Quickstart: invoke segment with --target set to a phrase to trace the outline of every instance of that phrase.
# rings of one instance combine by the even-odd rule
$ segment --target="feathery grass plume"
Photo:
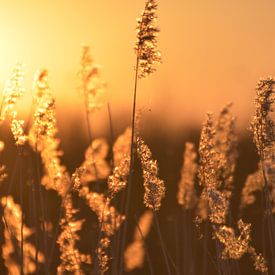
[[[218,118],[214,120],[212,115],[208,113],[206,122],[204,123],[201,136],[199,149],[200,157],[199,176],[200,182],[204,187],[203,195],[208,202],[208,204],[210,211],[210,220],[215,223],[225,223],[229,205],[229,200],[231,196],[233,187],[233,175],[235,170],[237,154],[235,127],[235,117],[231,114],[230,109],[233,104],[229,103],[220,112]]]
[[[88,186],[83,186],[78,191],[79,196],[84,199],[86,203],[90,208],[97,216],[100,226],[100,238],[98,246],[96,250],[96,255],[98,262],[99,269],[102,274],[109,269],[108,264],[110,258],[108,254],[108,250],[110,243],[110,237],[115,234],[115,233],[120,227],[122,223],[125,219],[125,215],[120,215],[114,207],[110,205],[110,199],[106,198],[104,194],[100,194],[96,192],[90,192]]]
[[[137,19],[137,39],[135,48],[137,55],[138,59],[138,63],[137,68],[139,70],[138,75],[141,78],[148,76],[156,70],[154,65],[161,62],[161,55],[157,48],[157,37],[159,29],[156,25],[157,14],[156,13],[158,4],[156,0],[147,0],[145,7],[140,18]]]
[[[35,151],[39,152],[44,166],[44,174],[41,182],[46,188],[55,190],[62,198],[62,207],[64,211],[64,218],[59,222],[62,230],[58,238],[58,242],[61,253],[61,263],[59,267],[59,271],[75,269],[76,274],[81,274],[81,271],[77,268],[83,263],[90,263],[90,259],[89,256],[81,254],[75,246],[75,242],[77,239],[77,231],[81,229],[81,222],[75,221],[73,215],[76,211],[73,207],[71,195],[70,193],[71,181],[70,177],[65,167],[61,163],[60,157],[62,153],[59,149],[59,141],[56,137],[58,132],[57,128],[55,106],[55,101],[48,83],[48,72],[44,70],[39,73],[34,85],[34,106],[36,107],[34,116],[34,120],[29,136],[30,143]]]
[[[196,162],[197,154],[194,148],[194,144],[192,143],[187,142],[185,145],[185,150],[183,159],[184,159],[183,165],[181,171],[181,179],[178,185],[178,190],[177,199],[179,204],[181,205],[186,209],[192,209],[195,205],[197,202],[197,197],[196,192],[194,187],[197,170],[198,166]]]
[[[219,167],[219,158],[217,153],[215,149],[215,143],[214,139],[216,131],[215,132],[213,117],[211,114],[207,114],[207,118],[203,125],[202,131],[200,139],[199,151],[200,155],[200,160],[198,172],[199,179],[200,183],[203,187],[203,191],[201,195],[208,203],[209,211],[209,217],[210,221],[214,223],[221,224],[225,223],[229,204],[225,196],[218,190],[219,184],[217,177],[217,171]]]
[[[11,119],[11,130],[15,140],[16,145],[24,145],[27,139],[24,133],[23,125],[25,121],[17,119],[17,112],[15,109],[15,105],[18,99],[22,96],[24,91],[23,84],[24,76],[23,78],[22,64],[17,64],[13,70],[12,74],[9,80],[8,80],[4,89],[4,95],[2,101],[1,108],[0,123],[7,119]]]
[[[160,208],[162,199],[165,197],[165,188],[164,181],[158,178],[158,168],[157,161],[152,159],[152,154],[149,148],[144,142],[139,135],[137,138],[137,153],[142,165],[142,170],[144,182],[144,187],[145,191],[144,196],[144,203],[146,206],[156,212]]]
[[[124,253],[125,270],[128,272],[133,270],[137,268],[141,268],[143,266],[145,254],[144,245],[144,241],[145,239],[148,235],[152,225],[153,219],[153,214],[151,210],[146,210],[140,218],[137,226],[134,233],[133,241],[126,249]]]
[[[233,176],[235,171],[237,154],[237,139],[235,131],[235,124],[236,118],[232,115],[231,111],[232,103],[228,103],[230,104],[225,105],[220,112],[215,124],[215,134],[214,139],[215,145],[215,149],[218,155],[219,165],[217,172],[218,182],[219,187],[226,196],[226,197],[230,198],[232,193],[233,187]]]
[[[73,206],[72,199],[70,193],[65,197],[64,204],[65,212],[65,216],[60,222],[61,227],[62,231],[58,238],[57,243],[59,244],[60,248],[61,255],[60,256],[61,262],[57,270],[57,274],[64,274],[68,272],[75,274],[85,274],[81,269],[81,264],[92,264],[92,260],[90,255],[83,254],[79,252],[79,251],[76,247],[76,241],[80,239],[77,232],[81,230],[84,220],[75,220],[74,215],[77,211]]]
[[[83,46],[82,51],[81,62],[81,66],[78,74],[80,78],[81,83],[79,89],[83,97],[84,97],[86,110],[89,114],[101,108],[104,102],[105,87],[105,83],[101,80],[99,66],[95,65],[93,59],[91,55],[91,51],[89,46]]]
[[[27,137],[24,133],[24,128],[23,130],[24,122],[23,120],[19,120],[15,118],[14,118],[11,123],[11,131],[13,135],[15,140],[15,144],[21,146],[25,144],[27,140]]]
[[[262,190],[264,185],[264,181],[262,173],[263,172],[259,169],[253,173],[249,175],[248,176],[245,182],[244,186],[242,190],[241,199],[241,203],[240,208],[243,209],[247,206],[252,204],[255,202],[256,198],[254,193],[257,191],[261,191]]]
[[[229,201],[231,194],[236,155],[235,135],[233,129],[234,123],[234,119],[228,112],[228,106],[221,111],[218,121],[214,122],[212,115],[208,114],[205,122],[204,122],[200,140],[199,150],[200,156],[199,177],[200,183],[203,187],[202,197],[207,201],[209,212],[209,217],[213,230],[214,237],[223,245],[222,258],[229,259],[238,259],[242,257],[244,253],[249,253],[252,249],[256,253],[254,248],[250,244],[250,230],[251,224],[246,224],[239,220],[238,227],[240,234],[237,238],[233,228],[226,226],[226,220],[229,207]],[[266,272],[266,265],[261,265],[265,262],[260,254],[256,257],[252,255],[252,259],[259,262],[254,262],[254,267],[258,269],[263,268],[259,271]]]
[[[274,167],[275,155],[275,135],[274,112],[275,94],[273,89],[275,82],[272,77],[268,77],[259,81],[256,88],[255,109],[254,115],[251,122],[251,129],[253,133],[253,139],[260,157],[260,161],[261,169],[263,174],[264,182],[264,189],[267,201],[272,200],[275,206],[275,190],[274,177],[275,171]],[[268,178],[270,178],[272,182],[268,182]]]
[[[256,88],[255,108],[255,112],[251,124],[251,129],[253,132],[253,139],[258,151],[260,158],[260,164],[263,175],[264,183],[264,188],[267,198],[265,198],[273,203],[273,213],[275,208],[275,164],[275,135],[274,112],[274,108],[275,98],[274,87],[275,81],[271,76],[267,78],[259,81]]]
[[[28,238],[32,235],[33,231],[24,224],[23,230],[23,234],[21,234],[22,212],[21,207],[17,204],[16,204],[11,196],[1,198],[1,204],[4,209],[4,224],[5,222],[4,236],[5,242],[2,247],[2,254],[4,261],[5,265],[9,272],[9,274],[20,274],[21,270],[20,265],[20,260],[19,249],[21,242],[21,236],[23,236],[24,243],[23,252],[23,272],[26,274],[31,274],[36,272],[36,248],[29,242]],[[38,251],[38,263],[42,264],[45,260],[44,256],[42,252]]]
[[[137,100],[137,96],[138,78],[144,78],[146,77],[155,71],[154,64],[161,62],[161,55],[157,48],[157,35],[159,31],[156,25],[156,20],[157,16],[156,12],[157,8],[157,4],[156,0],[146,0],[144,9],[139,19],[137,19],[137,38],[135,46],[136,59],[135,72],[134,91],[133,98],[132,121],[131,125],[132,129],[131,138],[130,163],[130,169],[126,199],[125,205],[124,207],[126,216],[128,216],[130,203],[131,191],[133,176],[134,157],[136,144],[135,135],[135,127],[136,129],[135,121]],[[123,227],[122,239],[120,249],[121,253],[123,253],[125,246],[127,232],[128,220],[127,218]],[[119,262],[119,272],[122,273],[123,267],[123,261],[122,256]],[[159,186],[163,184],[160,180]],[[156,183],[151,186],[156,186]],[[161,193],[165,190],[160,190]]]
[[[84,186],[79,189],[79,196],[84,199],[87,204],[93,212],[95,212],[97,216],[100,223],[102,223],[102,231],[108,236],[112,236],[119,228],[124,219],[124,216],[121,216],[114,207],[110,205],[110,202],[108,198],[106,198],[104,194],[100,194],[96,192],[91,192],[88,187]]]
[[[216,172],[215,169],[218,166],[217,153],[215,149],[214,139],[215,133],[213,118],[212,114],[208,113],[205,121],[203,124],[202,130],[200,138],[199,149],[200,159],[198,173],[200,183],[203,187],[208,188],[217,188]]]
[[[123,134],[118,137],[113,147],[114,164],[114,168],[111,175],[108,178],[108,190],[110,194],[110,198],[114,197],[116,194],[125,188],[128,180],[130,169],[130,159],[131,137],[131,128],[127,128]]]
[[[84,161],[78,169],[83,169],[82,173],[80,173],[81,177],[80,178],[81,184],[88,184],[89,182],[96,181],[101,179],[105,179],[109,176],[110,172],[110,168],[106,160],[107,155],[108,153],[109,147],[107,143],[104,139],[96,139],[91,142],[91,143],[85,152],[85,159]]]
[[[56,137],[58,131],[56,121],[55,103],[48,82],[48,72],[44,70],[39,73],[34,85],[34,107],[35,105],[34,121],[29,133],[29,138],[31,146],[40,153],[44,168],[45,173],[42,179],[42,184],[48,189],[52,189],[58,192],[61,197],[64,197],[70,185],[70,179],[65,167],[66,166],[61,165],[60,157],[62,153],[59,149],[59,145],[60,141]]]
[[[275,128],[274,121],[272,117],[273,109],[273,105],[275,101],[275,94],[273,88],[275,81],[271,76],[267,78],[259,81],[256,88],[255,108],[255,112],[251,124],[251,129],[254,135],[254,142],[257,148],[259,156],[260,156],[261,160],[265,161],[271,157],[272,152],[274,152],[275,132]]]
[[[81,166],[75,170],[75,172],[72,176],[73,189],[78,192],[79,196],[84,199],[84,200],[91,210],[96,213],[100,226],[100,235],[97,249],[96,250],[97,263],[101,273],[106,272],[109,268],[108,263],[110,258],[108,252],[110,244],[110,238],[119,228],[125,217],[119,214],[114,207],[110,205],[111,196],[106,197],[105,195],[90,191],[88,187],[84,186],[86,183],[99,178],[105,178],[110,174],[110,169],[105,159],[108,152],[108,144],[103,140],[99,139],[92,142],[91,146],[86,151],[85,160]],[[125,144],[121,145],[122,151],[125,150]],[[108,177],[108,183],[113,176],[112,175]],[[119,146],[116,142],[117,150]]]
[[[265,202],[265,213],[264,218],[267,222],[268,242],[270,249],[272,261],[271,262],[273,273],[275,272],[275,250],[275,224],[272,212],[275,207],[275,186],[274,182],[275,174],[274,164],[275,160],[275,134],[274,111],[275,96],[274,87],[275,82],[272,76],[259,81],[256,88],[255,109],[254,115],[251,122],[251,129],[253,133],[253,139],[257,149],[260,160],[260,168],[262,172],[264,182],[263,191]]]
[[[7,82],[4,89],[2,101],[1,106],[0,122],[2,122],[7,118],[12,118],[16,117],[17,113],[14,109],[14,107],[17,101],[23,94],[24,90],[22,86],[24,78],[23,79],[22,65],[18,64],[17,64],[13,70],[13,71],[10,78]]]
[[[251,239],[250,235],[251,233],[251,224],[245,223],[240,219],[237,224],[239,232],[240,232],[239,236],[236,236],[234,229],[230,227],[224,226],[226,225],[220,226],[214,231],[214,237],[218,239],[224,246],[222,253],[222,258],[227,259],[232,259],[239,260],[245,253],[249,253],[254,263],[255,269],[265,274],[268,270],[267,267],[266,262],[262,255],[256,253],[254,248],[250,245]]]
[[[249,253],[251,258],[253,261],[255,270],[257,270],[263,273],[268,273],[268,270],[266,261],[262,255],[263,254],[258,253],[258,254],[256,253],[255,248],[251,247],[248,248],[248,253]]]
[[[99,264],[100,273],[103,274],[109,270],[108,261],[109,263],[110,258],[108,252],[111,242],[109,237],[101,237],[98,248],[96,250],[98,260]]]

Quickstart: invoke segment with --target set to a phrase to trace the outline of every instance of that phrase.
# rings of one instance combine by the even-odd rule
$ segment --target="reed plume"
[[[15,140],[15,144],[21,146],[25,144],[27,140],[27,136],[24,133],[24,120],[19,120],[15,118],[14,118],[11,123],[11,131],[13,135]]]
[[[161,62],[161,55],[157,47],[157,37],[159,29],[156,25],[157,13],[156,13],[158,4],[156,0],[147,0],[146,4],[141,16],[137,20],[138,25],[137,26],[137,39],[135,48],[138,59],[138,67],[135,69],[139,70],[138,75],[141,79],[151,74],[156,70],[154,65]]]
[[[84,254],[79,252],[79,251],[76,247],[76,242],[79,238],[77,232],[81,230],[84,220],[77,220],[73,217],[77,211],[73,206],[71,194],[68,194],[64,200],[64,208],[65,216],[61,219],[60,224],[62,230],[57,240],[58,245],[59,244],[61,253],[60,258],[61,262],[57,269],[57,274],[63,274],[67,272],[78,275],[85,274],[82,270],[81,267],[82,264],[92,264],[92,260],[90,255]]]
[[[35,105],[34,121],[29,133],[29,137],[30,143],[34,150],[40,153],[41,158],[44,165],[44,175],[41,183],[48,189],[52,189],[58,192],[61,197],[64,197],[70,185],[70,179],[65,166],[61,165],[60,157],[62,153],[59,148],[60,141],[56,136],[58,131],[57,129],[55,107],[55,101],[52,95],[48,82],[48,72],[44,70],[39,73],[34,85],[34,107]]]
[[[48,83],[48,73],[46,70],[42,70],[38,75],[34,85],[34,103],[35,111],[33,124],[30,130],[29,137],[30,143],[36,152],[40,153],[41,158],[44,168],[44,174],[41,183],[48,189],[53,189],[61,196],[62,200],[61,208],[64,212],[64,217],[60,222],[60,226],[62,230],[58,238],[57,242],[59,246],[61,254],[61,262],[58,268],[58,273],[63,273],[63,271],[72,271],[78,274],[80,265],[83,263],[90,263],[91,261],[90,257],[79,252],[75,245],[78,238],[77,233],[81,228],[81,221],[76,221],[73,215],[76,211],[73,207],[70,191],[71,187],[71,180],[66,168],[61,163],[60,157],[62,153],[59,148],[59,141],[56,136],[58,132],[57,128],[55,106],[55,101]]]
[[[240,233],[237,237],[233,228],[224,225],[219,227],[214,231],[214,235],[224,246],[222,253],[222,259],[233,259],[238,260],[246,253],[250,254],[254,264],[255,269],[263,273],[268,272],[267,264],[264,258],[261,254],[257,254],[254,248],[250,245],[251,239],[251,224],[245,223],[240,219],[237,224]]]
[[[152,159],[152,155],[151,151],[139,135],[137,138],[137,154],[140,159],[142,167],[142,172],[143,176],[145,193],[144,194],[144,203],[146,206],[154,211],[156,211],[160,209],[162,199],[165,197],[165,186],[163,180],[159,179],[158,174],[158,168],[157,161]]]
[[[273,109],[273,105],[275,101],[275,96],[273,88],[275,82],[272,77],[268,77],[268,78],[260,80],[257,85],[256,89],[255,108],[255,112],[251,122],[251,129],[253,132],[253,136],[254,142],[257,148],[260,158],[264,161],[272,157],[272,153],[274,152],[275,130],[274,121],[272,117]]]
[[[113,147],[113,150],[114,168],[111,175],[108,178],[108,189],[110,198],[114,197],[114,196],[125,188],[128,180],[130,169],[130,159],[131,137],[131,129],[127,128],[123,134],[118,137]]]
[[[157,8],[157,4],[156,0],[146,0],[145,7],[140,18],[137,19],[137,37],[135,46],[136,60],[135,69],[134,92],[133,97],[132,120],[131,126],[132,130],[131,137],[130,162],[130,169],[127,192],[126,196],[125,209],[125,213],[128,217],[129,210],[133,173],[134,159],[135,148],[136,144],[135,135],[136,122],[135,124],[136,112],[137,96],[138,78],[143,78],[149,75],[155,71],[154,64],[160,62],[161,58],[160,53],[157,49],[157,34],[159,31],[155,24],[157,16],[156,14]],[[127,232],[128,219],[126,219],[123,230],[122,240],[120,249],[122,254],[125,247],[125,240]],[[122,273],[123,267],[122,256],[119,265],[119,272]]]
[[[274,274],[275,271],[275,264],[274,260],[275,256],[275,227],[274,218],[271,211],[274,210],[275,204],[275,186],[274,182],[275,174],[274,164],[275,156],[275,138],[274,109],[275,96],[274,89],[274,79],[271,77],[259,80],[256,88],[255,109],[254,115],[251,122],[251,130],[253,133],[253,139],[257,149],[260,160],[260,167],[264,181],[263,190],[265,207],[265,214],[263,223],[265,228],[265,222],[267,223],[268,241],[271,253],[271,265]],[[263,229],[263,236],[265,233]]]
[[[88,147],[85,152],[85,159],[82,164],[78,167],[72,177],[79,176],[78,182],[75,178],[74,180],[74,184],[77,183],[82,185],[86,185],[92,182],[95,182],[99,180],[104,180],[109,176],[110,172],[110,167],[106,159],[108,153],[109,147],[108,143],[103,139],[94,139]]]
[[[17,113],[14,108],[17,101],[20,97],[22,97],[24,91],[23,86],[23,79],[24,81],[23,75],[22,66],[21,64],[17,64],[13,70],[11,76],[7,82],[4,89],[2,101],[1,106],[0,122],[2,122],[6,119],[9,118],[13,118],[17,116]]]
[[[260,254],[256,254],[255,250],[251,245],[250,230],[251,224],[247,224],[240,220],[238,222],[238,228],[241,234],[236,238],[234,229],[227,226],[227,217],[229,209],[229,201],[231,194],[236,157],[236,139],[233,131],[234,127],[234,120],[232,116],[228,114],[230,105],[223,108],[218,119],[215,123],[212,115],[208,114],[202,130],[199,148],[200,157],[199,176],[200,183],[203,187],[202,197],[206,200],[209,211],[209,219],[211,223],[213,231],[213,236],[223,245],[221,257],[227,259],[238,259],[244,255],[244,253],[249,253],[254,263],[255,268],[263,273],[267,272],[267,267],[264,259]]]

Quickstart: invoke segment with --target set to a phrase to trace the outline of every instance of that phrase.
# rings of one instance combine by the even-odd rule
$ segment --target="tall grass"
[[[1,131],[0,155],[1,211],[3,226],[0,230],[1,260],[1,274],[122,274],[130,272],[137,274],[248,274],[252,273],[275,274],[275,226],[274,222],[275,202],[275,140],[273,111],[275,99],[273,77],[260,80],[256,88],[255,110],[251,126],[259,159],[250,160],[259,168],[248,176],[242,189],[238,186],[237,168],[239,163],[238,140],[235,128],[236,122],[231,103],[225,105],[217,115],[208,113],[202,127],[199,142],[191,141],[185,142],[184,153],[174,150],[179,159],[173,168],[172,177],[162,172],[171,164],[169,159],[161,160],[162,150],[156,150],[155,145],[144,137],[140,125],[143,121],[143,115],[137,111],[140,82],[156,71],[155,64],[162,62],[157,41],[159,30],[156,23],[158,4],[156,0],[147,0],[141,16],[137,21],[137,38],[135,46],[136,61],[134,73],[133,101],[130,126],[116,138],[114,131],[115,126],[111,112],[111,103],[104,99],[106,84],[101,80],[99,67],[94,63],[89,46],[83,46],[78,76],[80,81],[79,90],[84,102],[85,116],[83,123],[87,128],[89,141],[81,163],[71,171],[65,165],[60,143],[54,95],[49,83],[47,70],[40,70],[34,80],[33,99],[29,117],[26,122],[18,116],[17,107],[24,92],[22,65],[16,65],[3,91],[0,115]],[[104,110],[103,105],[107,108],[110,133],[109,142],[103,138],[94,138],[91,114]],[[240,206],[235,207],[236,197],[240,200]],[[262,226],[256,226],[260,215]],[[249,209],[253,209],[254,213],[247,215]],[[54,214],[49,210],[54,206]],[[262,194],[262,202],[258,201]]]

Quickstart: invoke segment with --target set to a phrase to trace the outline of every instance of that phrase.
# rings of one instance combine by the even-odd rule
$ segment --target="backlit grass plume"
[[[182,205],[185,209],[189,209],[193,208],[197,201],[197,197],[194,184],[195,184],[195,180],[198,166],[196,162],[197,154],[194,148],[194,144],[188,142],[185,144],[184,161],[181,172],[181,179],[178,186],[178,190],[177,199],[179,204]]]
[[[156,15],[157,7],[157,0],[148,0],[145,5],[145,8],[141,16],[137,20],[138,25],[137,26],[137,38],[136,45],[135,49],[137,54],[138,60],[138,74],[140,78],[146,77],[148,75],[152,74],[155,70],[154,64],[161,62],[161,55],[157,47],[157,35],[159,31],[158,26],[157,28],[156,23],[157,13]]]
[[[77,232],[81,230],[84,220],[76,220],[74,216],[77,211],[73,206],[72,198],[70,194],[66,196],[64,202],[64,207],[65,213],[63,218],[61,219],[60,224],[62,231],[58,237],[57,242],[59,244],[61,253],[60,257],[61,261],[57,269],[58,274],[63,274],[67,272],[74,274],[85,274],[82,271],[82,264],[88,264],[88,265],[92,263],[92,259],[90,255],[81,253],[79,251],[76,247],[76,243],[79,239]]]
[[[2,101],[1,105],[1,109],[0,122],[2,122],[7,118],[12,118],[16,117],[17,113],[14,107],[17,101],[23,94],[24,90],[22,84],[23,86],[23,82],[24,78],[23,75],[22,66],[21,64],[17,64],[13,70],[11,76],[8,81],[7,81],[4,89]]]
[[[267,272],[267,268],[265,260],[260,254],[256,254],[255,250],[251,245],[250,228],[252,224],[247,224],[240,220],[238,222],[238,229],[240,233],[237,238],[235,231],[232,227],[227,226],[227,219],[233,181],[233,175],[235,164],[236,155],[235,148],[235,136],[233,130],[233,119],[231,115],[228,116],[228,107],[221,110],[218,120],[215,121],[212,115],[208,114],[207,118],[203,125],[200,141],[199,150],[200,155],[199,176],[200,183],[203,186],[202,197],[206,200],[209,211],[209,218],[213,231],[213,235],[219,242],[223,244],[222,252],[220,256],[225,259],[240,259],[246,253],[250,254],[254,262],[255,269],[263,273]]]
[[[34,86],[34,107],[35,105],[34,121],[29,133],[30,142],[35,151],[39,152],[43,163],[45,173],[41,183],[48,189],[54,189],[63,197],[66,193],[70,184],[69,176],[65,167],[61,164],[60,157],[62,153],[59,148],[59,141],[56,136],[58,131],[57,129],[55,107],[55,101],[52,95],[48,82],[48,72],[44,70],[39,73]]]
[[[17,118],[18,116],[15,106],[19,98],[22,98],[24,90],[23,85],[24,78],[23,73],[22,66],[21,64],[17,64],[14,69],[9,80],[7,81],[4,89],[1,107],[0,124],[5,120],[9,120],[12,133],[14,137],[16,145],[24,145],[27,139],[26,135],[24,133],[24,121]]]
[[[115,166],[112,173],[108,178],[108,190],[111,198],[121,191],[125,188],[128,180],[130,169],[130,159],[131,137],[131,129],[127,128],[123,134],[118,137],[113,147],[114,165]]]
[[[145,193],[144,194],[144,204],[149,208],[155,211],[159,210],[162,200],[165,196],[165,188],[164,181],[158,177],[158,168],[157,161],[152,159],[152,154],[150,149],[144,142],[142,138],[139,135],[137,138],[137,152],[141,162],[144,184]]]
[[[74,183],[74,189],[76,184],[86,185],[92,182],[96,182],[98,180],[104,180],[109,176],[110,172],[110,167],[106,159],[108,153],[109,147],[108,143],[103,139],[94,139],[88,147],[85,152],[85,159],[78,169],[77,167],[74,176],[79,176],[79,183],[75,178]]]
[[[14,202],[14,199],[10,196],[1,198],[1,205],[3,206],[4,210],[3,218],[5,226],[4,233],[4,238],[5,242],[2,246],[2,254],[4,261],[5,265],[9,272],[9,274],[13,274],[18,275],[23,273],[26,274],[32,274],[37,271],[36,260],[40,264],[44,263],[45,259],[44,255],[29,241],[30,236],[33,234],[33,230],[26,226],[25,224],[21,228],[22,220],[22,210],[20,206]],[[23,255],[19,255],[22,253],[23,251]],[[22,241],[23,236],[23,243]]]
[[[250,245],[251,241],[251,224],[245,223],[240,219],[237,224],[239,233],[237,237],[233,228],[224,225],[217,227],[214,232],[214,236],[222,243],[224,247],[221,255],[223,259],[233,259],[237,260],[241,258],[245,253],[249,254],[253,260],[255,269],[262,273],[266,273],[268,271],[267,264],[265,260],[261,254],[257,254],[254,248]]]
[[[254,116],[251,123],[251,128],[253,132],[254,136],[254,142],[257,148],[258,153],[262,160],[265,160],[271,157],[271,153],[274,152],[275,130],[274,120],[272,117],[273,110],[273,106],[275,99],[275,94],[273,89],[275,82],[273,78],[270,77],[259,81],[256,88],[255,109]]]
[[[275,133],[274,110],[275,97],[274,86],[275,82],[272,76],[259,81],[256,88],[255,109],[254,115],[251,122],[251,129],[253,133],[254,142],[257,148],[258,154],[260,158],[260,168],[263,178],[263,191],[265,203],[264,209],[265,213],[263,223],[267,228],[268,235],[268,244],[270,248],[271,256],[271,262],[270,267],[272,266],[273,274],[275,271],[275,224],[272,212],[275,206],[275,170],[274,166],[275,160]]]

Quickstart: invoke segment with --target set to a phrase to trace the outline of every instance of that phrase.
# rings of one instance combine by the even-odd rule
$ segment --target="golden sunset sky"
[[[274,20],[275,0],[211,0],[207,1],[171,0],[159,0],[159,25],[161,30],[159,38],[159,47],[163,56],[163,62],[153,76],[146,80],[140,81],[138,95],[140,108],[152,109],[151,116],[157,117],[171,126],[178,126],[201,123],[206,111],[217,111],[225,103],[232,100],[235,104],[234,110],[241,125],[247,122],[253,107],[254,88],[258,79],[263,76],[275,75],[275,24]],[[47,68],[50,72],[51,85],[57,98],[58,114],[67,113],[73,116],[83,107],[82,102],[76,91],[77,83],[77,73],[82,43],[91,45],[94,58],[102,68],[102,77],[107,83],[108,97],[114,113],[130,112],[133,86],[135,57],[133,49],[136,31],[136,20],[144,6],[144,0],[0,0],[0,86],[1,90],[13,67],[18,62],[25,64],[26,80],[26,98],[30,97],[33,74],[40,68]],[[24,102],[24,108],[29,108],[29,102],[27,98]]]

